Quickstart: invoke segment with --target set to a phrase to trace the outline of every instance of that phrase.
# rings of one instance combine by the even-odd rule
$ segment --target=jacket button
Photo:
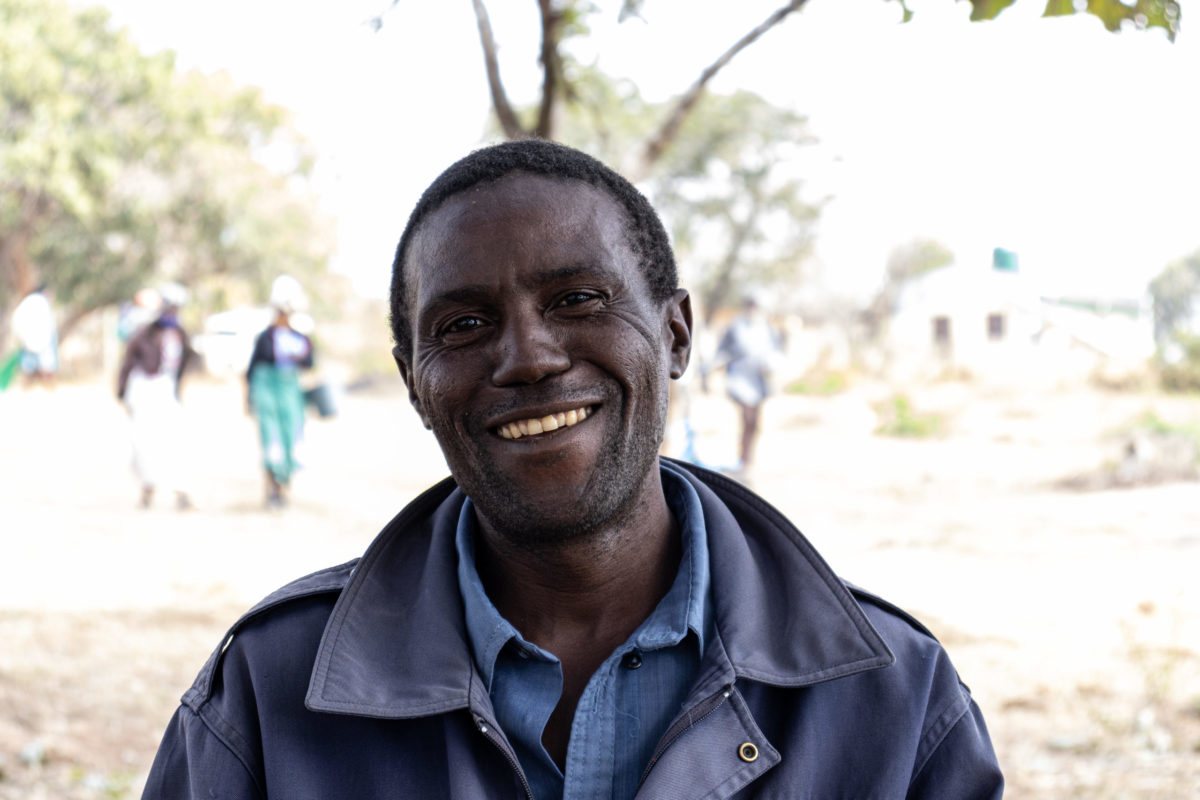
[[[753,743],[745,742],[738,747],[738,756],[745,762],[750,763],[755,761],[758,757],[758,748]]]
[[[635,670],[641,667],[643,663],[643,658],[638,650],[633,650],[624,656],[621,663],[624,668],[632,670]]]

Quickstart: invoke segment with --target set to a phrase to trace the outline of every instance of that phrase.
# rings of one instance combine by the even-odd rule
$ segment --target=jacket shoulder
[[[877,618],[881,616],[891,618],[916,632],[936,642],[937,640],[933,633],[915,617],[900,607],[873,593],[855,585],[843,579],[843,583],[855,599],[867,612],[870,617]]]
[[[208,699],[212,691],[214,677],[219,668],[222,657],[240,631],[253,622],[258,621],[307,599],[327,595],[335,598],[343,589],[356,568],[359,560],[355,559],[343,564],[317,571],[288,583],[262,599],[231,626],[198,675],[192,686],[182,697],[183,703],[194,708]]]
[[[289,601],[313,595],[340,591],[344,587],[357,566],[359,559],[356,558],[343,564],[323,569],[292,581],[266,597],[247,612],[235,627],[247,619]]]
[[[843,581],[871,624],[884,640],[895,657],[894,669],[889,671],[892,677],[907,681],[914,680],[929,687],[932,692],[944,691],[957,698],[962,688],[964,698],[969,695],[962,684],[944,646],[923,623],[907,611],[875,594]]]

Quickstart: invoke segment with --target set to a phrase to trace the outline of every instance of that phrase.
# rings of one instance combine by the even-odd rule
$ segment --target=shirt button
[[[643,659],[641,653],[637,650],[633,650],[624,656],[621,663],[624,668],[632,670],[635,670],[641,667],[643,663]]]

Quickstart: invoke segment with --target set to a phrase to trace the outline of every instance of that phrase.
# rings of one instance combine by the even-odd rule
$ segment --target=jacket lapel
[[[408,718],[430,715],[467,707],[473,670],[464,626],[461,598],[457,588],[454,532],[464,496],[449,478],[424,493],[393,519],[367,550],[334,607],[317,654],[306,702],[311,710],[389,718]]]

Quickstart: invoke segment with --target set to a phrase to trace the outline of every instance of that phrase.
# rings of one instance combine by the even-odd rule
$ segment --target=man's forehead
[[[566,201],[604,206],[620,219],[625,216],[624,209],[608,191],[576,178],[535,173],[515,169],[494,180],[477,183],[451,194],[427,214],[416,232],[420,233],[436,220],[442,225],[457,224],[494,200],[500,208],[510,208],[522,205],[530,205],[544,201],[547,196],[554,197],[556,202]]]
[[[627,214],[619,203],[605,191],[580,180],[513,171],[497,181],[474,185],[449,197],[426,215],[414,232],[406,257],[405,269],[414,280],[431,262],[441,264],[447,256],[486,255],[490,247],[499,240],[514,241],[526,235],[534,237],[527,245],[536,247],[549,255],[589,244],[625,248],[629,247]]]

